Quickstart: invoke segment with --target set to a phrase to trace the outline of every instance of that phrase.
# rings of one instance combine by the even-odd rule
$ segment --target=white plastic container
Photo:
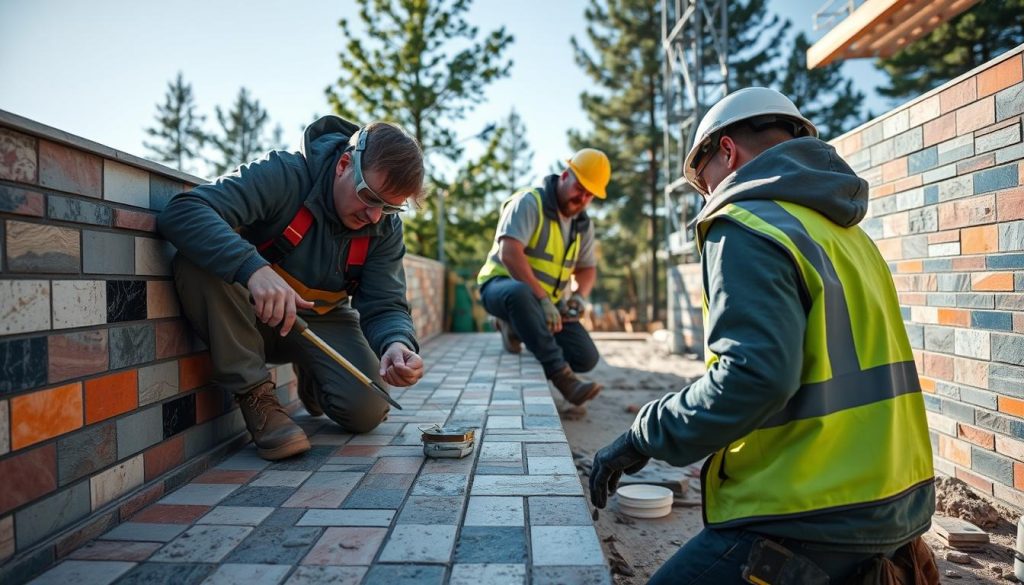
[[[673,500],[673,494],[671,490],[663,487],[645,484],[633,484],[619,487],[616,493],[620,510],[627,515],[638,518],[658,518],[666,516],[671,512]]]
[[[1017,537],[1015,545],[1014,574],[1018,580],[1024,581],[1024,516],[1018,519]]]

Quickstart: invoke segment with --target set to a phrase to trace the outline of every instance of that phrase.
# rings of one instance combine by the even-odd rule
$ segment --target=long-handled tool
[[[295,321],[293,328],[310,341],[326,354],[339,364],[376,394],[396,408],[402,411],[402,407],[371,379],[354,366],[353,364],[328,344],[311,330],[305,320],[297,315]]]

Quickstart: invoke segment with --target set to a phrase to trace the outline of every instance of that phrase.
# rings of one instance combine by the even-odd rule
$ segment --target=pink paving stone
[[[344,456],[375,457],[379,451],[381,447],[377,445],[351,445],[351,444],[343,447],[337,451],[337,455]]]
[[[51,142],[42,139],[39,145],[39,183],[46,187],[96,198],[102,198],[102,159],[97,156]]]
[[[37,183],[37,172],[36,139],[7,129],[0,128],[0,178],[26,183]]]
[[[423,457],[383,457],[371,468],[370,473],[397,474],[415,474],[419,469],[423,462]]]
[[[332,527],[327,529],[300,564],[307,565],[370,565],[382,543],[387,532],[387,528],[357,527]]]
[[[88,560],[142,561],[162,546],[162,543],[154,542],[130,542],[97,540],[89,543],[79,548],[68,555],[69,559]]]
[[[212,506],[194,505],[154,504],[142,510],[132,518],[133,522],[179,524],[191,524],[204,515],[210,510]]]

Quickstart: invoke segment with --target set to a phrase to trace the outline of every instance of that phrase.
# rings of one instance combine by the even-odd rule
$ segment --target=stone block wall
[[[209,385],[210,358],[182,318],[168,267],[173,249],[155,233],[155,215],[173,195],[203,180],[5,112],[0,111],[0,576],[32,571],[66,554],[87,539],[128,518],[146,504],[200,472],[230,448],[248,439],[232,397]],[[408,258],[409,294],[422,341],[441,331],[443,266],[424,259]],[[295,402],[295,385],[290,365],[270,366],[282,402]]]
[[[702,281],[700,263],[690,263],[668,267],[668,278],[667,297],[669,304],[668,317],[669,329],[672,333],[670,349],[673,353],[694,353],[702,360],[704,356],[704,334],[702,308]]]

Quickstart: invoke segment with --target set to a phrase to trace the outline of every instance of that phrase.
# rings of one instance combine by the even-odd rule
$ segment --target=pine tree
[[[210,160],[217,174],[222,174],[256,157],[266,151],[264,128],[268,121],[268,113],[262,107],[257,99],[251,97],[247,89],[242,87],[231,110],[225,113],[218,105],[216,109],[216,115],[220,129],[220,134],[211,136],[210,140],[216,149],[220,160]]]
[[[730,1],[727,7],[728,13],[729,47],[727,53],[727,60],[729,64],[729,91],[752,86],[774,86],[779,80],[778,64],[790,23],[767,10],[767,0],[747,0],[746,2]],[[709,36],[704,41],[704,46],[710,46],[711,40]],[[710,68],[716,70],[717,66]]]
[[[482,100],[485,87],[508,74],[512,63],[503,56],[513,38],[501,27],[478,39],[479,30],[464,19],[471,0],[356,0],[365,32],[358,37],[352,34],[348,21],[343,19],[339,22],[345,41],[345,51],[339,54],[341,74],[336,84],[326,89],[327,98],[335,113],[354,121],[381,119],[399,123],[409,130],[420,143],[428,157],[442,157],[454,161],[460,158],[462,150],[451,123],[460,119]],[[427,256],[435,256],[437,237],[437,215],[428,204],[420,213],[406,217],[406,243],[411,252]],[[437,193],[447,188],[447,181],[431,176],[427,190]],[[449,238],[457,238],[459,227],[455,227]]]
[[[154,142],[143,142],[144,146],[149,149],[154,159],[160,162],[174,164],[178,170],[191,171],[191,161],[198,157],[201,149],[207,138],[201,127],[206,117],[196,114],[196,104],[191,84],[185,83],[182,72],[178,72],[176,79],[168,84],[164,105],[157,104],[156,125],[145,129],[146,134],[158,140]]]
[[[526,129],[521,117],[513,106],[505,122],[502,139],[498,144],[498,159],[504,161],[508,169],[504,186],[509,193],[519,188],[532,185],[535,177],[532,172],[533,153],[526,138]]]
[[[963,13],[940,25],[928,34],[887,59],[881,59],[875,64],[889,75],[889,86],[876,88],[881,95],[896,99],[913,98],[991,60],[1000,54],[1024,42],[1024,0],[984,0]]]
[[[810,44],[802,31],[794,39],[792,49],[779,90],[793,101],[803,115],[814,123],[819,131],[819,136],[824,140],[828,140],[841,134],[864,120],[863,100],[865,94],[854,89],[852,80],[845,79],[840,72],[841,63],[837,62],[824,67],[807,70],[806,54]]]

